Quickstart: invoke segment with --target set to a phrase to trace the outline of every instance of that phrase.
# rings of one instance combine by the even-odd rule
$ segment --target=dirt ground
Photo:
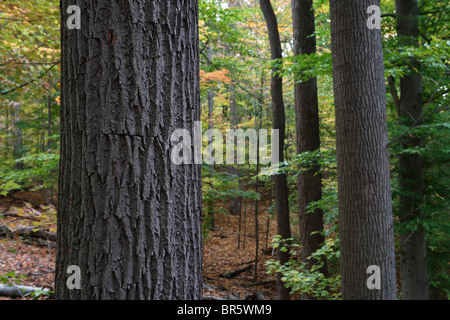
[[[208,299],[215,298],[225,299],[236,298],[243,299],[257,291],[261,293],[267,299],[276,299],[276,287],[275,276],[266,274],[265,262],[274,257],[269,244],[276,231],[276,223],[273,218],[268,220],[267,207],[262,205],[258,216],[259,244],[256,278],[254,265],[256,240],[254,225],[254,212],[249,204],[244,220],[244,211],[240,217],[222,213],[215,215],[215,230],[208,230],[204,242],[203,272],[204,276],[204,297]],[[54,242],[42,241],[38,244],[34,241],[18,237],[0,239],[0,281],[6,279],[5,275],[9,274],[7,281],[19,284],[53,289],[56,247]],[[21,192],[9,197],[0,199],[0,224],[15,228],[33,225],[34,220],[28,218],[42,210],[43,195],[27,192]],[[222,277],[228,272],[246,267],[245,271],[229,279]],[[18,216],[16,208],[26,208],[25,214]],[[46,226],[50,229],[56,229],[56,225],[52,225],[47,222]],[[12,298],[0,297],[0,300],[7,300]],[[242,229],[239,236],[239,221]],[[31,299],[29,296],[18,299]],[[48,299],[46,296],[39,299]],[[33,210],[27,208],[31,206]]]

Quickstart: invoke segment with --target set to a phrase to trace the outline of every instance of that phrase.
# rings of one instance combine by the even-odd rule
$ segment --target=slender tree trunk
[[[396,299],[396,283],[392,204],[390,189],[390,178],[386,116],[385,86],[381,31],[367,28],[367,8],[372,5],[380,5],[379,1],[363,0],[330,0],[333,71],[335,101],[339,198],[339,228],[340,234],[342,299]],[[375,266],[379,268],[375,273],[367,273],[370,266]]]
[[[271,80],[271,91],[273,115],[273,128],[279,130],[279,161],[283,163],[284,159],[285,118],[285,114],[283,97],[282,78],[276,74],[277,68],[273,68]],[[277,213],[278,234],[283,239],[287,239],[291,238],[289,211],[289,206],[287,180],[285,174],[278,174],[274,176],[275,192],[275,198]],[[260,6],[265,18],[267,26],[272,60],[277,60],[282,59],[282,51],[278,28],[277,20],[271,4],[269,0],[260,0]],[[290,299],[290,295],[289,291],[281,281],[281,275],[277,274],[277,297],[280,301]],[[289,253],[278,250],[278,258],[281,265],[289,261]]]
[[[94,1],[81,0],[77,2],[81,10],[81,30],[70,30],[66,28],[67,9],[71,1],[61,0],[62,31],[61,146],[58,216],[58,247],[56,263],[55,297],[59,299],[201,299],[202,293],[201,165],[175,165],[170,158],[172,147],[178,143],[170,140],[171,134],[176,128],[193,131],[194,121],[200,120],[198,24],[198,2],[193,0]],[[66,271],[70,265],[79,266],[81,273],[81,289],[69,289],[66,284],[69,276]]]
[[[309,204],[318,201],[322,198],[322,180],[319,166],[315,165],[308,170],[300,173],[298,181],[299,216],[301,247],[301,259],[310,268],[318,261],[308,258],[321,247],[324,242],[323,227],[323,211],[319,209],[307,214]],[[297,151],[299,154],[310,151],[315,151],[320,149],[320,132],[318,103],[317,78],[312,78],[295,85],[295,101],[297,120]],[[309,55],[316,53],[315,22],[313,4],[313,0],[292,0],[294,51],[294,55]],[[326,261],[323,261],[324,265],[321,269],[322,274],[327,275],[327,270]],[[310,295],[306,293],[302,295],[302,299],[309,299]]]
[[[232,84],[231,90],[230,105],[229,103],[230,109],[230,123],[232,129],[237,129],[237,106],[235,94],[235,88]],[[230,213],[233,215],[241,215],[241,197],[237,196],[231,199],[230,208]],[[227,166],[227,172],[233,175],[237,177],[236,178],[233,183],[240,189],[240,183],[238,165],[231,164]]]
[[[208,130],[214,130],[214,93],[210,88],[207,93],[208,93],[207,99],[208,111]],[[215,213],[213,200],[209,199],[206,204],[207,210],[209,229],[215,229]],[[214,177],[214,173],[215,167],[214,163],[212,163],[209,168],[211,177]],[[211,48],[208,48],[207,53],[209,60],[212,60],[212,52]],[[208,139],[208,145],[211,145],[213,142],[213,135]]]
[[[425,231],[420,224],[416,231],[406,230],[401,236],[401,282],[402,300],[428,299],[428,281],[426,259],[426,252]],[[400,214],[403,223],[407,224],[421,218],[420,206],[423,201],[423,160],[420,154],[413,154],[401,152],[399,158],[399,184],[401,189],[400,200]],[[420,65],[417,60],[411,59],[409,66],[409,70],[405,76],[400,79],[400,96],[398,113],[403,125],[410,126],[414,124],[416,120],[422,117],[423,108],[422,89],[422,77],[419,71]],[[397,29],[400,46],[418,46],[419,29],[418,24],[418,9],[416,0],[396,0]],[[422,147],[422,140],[415,136],[409,135],[402,139],[402,149]]]
[[[21,112],[21,105],[17,102],[13,102],[13,106],[11,115],[14,125],[14,131],[13,154],[13,160],[17,160],[23,157],[23,134],[22,129],[19,124],[21,120],[20,114]],[[24,162],[14,162],[14,169],[19,170],[24,170]]]

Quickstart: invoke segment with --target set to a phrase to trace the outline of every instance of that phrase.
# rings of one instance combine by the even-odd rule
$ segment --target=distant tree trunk
[[[428,299],[428,281],[426,257],[425,229],[419,224],[417,231],[406,230],[401,236],[401,282],[402,300]],[[401,189],[400,198],[400,213],[402,223],[407,224],[421,218],[421,212],[420,207],[423,202],[423,160],[420,154],[401,152],[399,158],[399,184]],[[409,64],[408,72],[400,80],[400,88],[401,94],[399,102],[398,115],[404,126],[411,126],[422,117],[423,108],[422,89],[422,77],[419,71],[420,65],[417,60],[412,59]],[[419,29],[418,24],[418,9],[416,0],[396,0],[397,29],[400,46],[418,46]],[[422,139],[412,135],[408,135],[402,139],[402,149],[408,149],[422,146]]]
[[[365,0],[330,0],[330,7],[334,89],[335,99],[339,201],[339,227],[340,235],[342,300],[355,299],[396,299],[396,282],[395,257],[390,178],[386,116],[385,85],[381,31],[367,28],[367,8],[372,5],[380,5],[379,1]],[[380,279],[374,283],[380,285],[380,289],[370,288],[367,283],[371,275],[367,273],[370,266],[378,266]]]
[[[301,259],[310,269],[317,261],[314,259],[307,259],[320,248],[324,242],[323,227],[323,211],[319,209],[314,210],[313,212],[307,213],[309,205],[313,202],[319,201],[322,197],[322,191],[321,174],[319,173],[320,167],[317,164],[308,170],[300,173],[298,181],[299,212],[299,216],[301,247]],[[297,120],[297,151],[299,154],[310,151],[315,151],[320,149],[320,132],[318,103],[317,78],[312,78],[295,85],[295,101]],[[315,20],[312,0],[292,0],[293,28],[294,50],[294,55],[309,55],[316,53]],[[327,270],[326,261],[323,261],[324,265],[320,270],[325,275],[327,275]],[[302,299],[309,299],[310,295],[306,293],[302,295]]]
[[[71,1],[61,0],[62,30],[61,131],[61,157],[59,189],[55,294],[57,299],[127,299],[131,300],[170,299],[202,299],[202,228],[201,165],[176,165],[171,160],[171,150],[177,143],[170,140],[174,129],[186,129],[192,132],[196,121],[200,119],[198,25],[198,4],[196,0],[150,1],[77,1],[82,13],[80,30],[70,30],[66,28],[67,9]],[[81,271],[81,289],[69,289],[66,285],[69,276],[66,272],[70,265],[77,265]]]
[[[232,129],[237,129],[237,106],[235,94],[235,89],[233,84],[231,90],[230,105],[230,122]],[[234,215],[241,215],[241,197],[236,196],[231,199],[230,208],[230,213]],[[237,165],[227,165],[227,172],[237,177],[234,181],[236,181],[232,184],[236,184],[240,190],[240,186],[239,171]]]
[[[271,80],[271,91],[273,115],[273,129],[279,129],[279,161],[283,163],[284,159],[285,118],[285,114],[283,97],[282,78],[276,74],[277,68],[273,68]],[[285,174],[278,174],[274,176],[275,194],[275,200],[277,212],[278,235],[283,239],[287,239],[291,238],[289,211],[289,206],[287,180]],[[267,26],[272,60],[282,59],[282,51],[277,20],[271,4],[269,0],[260,0],[260,6],[265,18]],[[277,299],[284,300],[290,299],[290,294],[288,289],[281,280],[281,275],[277,274]],[[278,258],[281,265],[289,261],[289,253],[278,250]]]
[[[50,149],[52,145],[52,141],[50,138],[52,134],[52,113],[51,108],[52,106],[50,94],[48,94],[47,99],[47,133],[48,139],[47,144],[47,148]]]
[[[208,130],[214,130],[214,94],[212,90],[208,89],[207,95],[208,117]],[[210,229],[215,229],[215,213],[213,200],[211,198],[206,201],[206,205],[208,218],[208,224]],[[209,47],[207,51],[208,60],[212,61],[212,49]],[[212,163],[209,169],[212,178],[214,175],[215,165]],[[211,145],[213,142],[213,138],[212,134],[208,140],[208,145]]]
[[[12,120],[14,124],[14,130],[13,153],[13,159],[16,160],[22,158],[23,154],[23,136],[22,129],[20,126],[21,116],[20,118],[21,106],[19,102],[13,102],[13,106],[11,116]],[[24,166],[23,162],[19,161],[15,161],[14,164],[14,169],[19,170],[23,170]]]

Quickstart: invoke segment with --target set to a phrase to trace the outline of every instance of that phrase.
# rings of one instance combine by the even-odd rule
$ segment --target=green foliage
[[[337,239],[328,239],[323,246],[308,258],[313,259],[318,262],[309,269],[304,262],[297,258],[301,247],[298,243],[298,239],[294,238],[282,240],[278,237],[273,238],[273,247],[283,251],[289,251],[291,258],[286,264],[280,265],[279,261],[273,260],[267,260],[266,265],[270,274],[281,273],[281,280],[285,283],[286,287],[291,289],[291,294],[296,293],[308,293],[313,299],[320,300],[336,300],[340,299],[340,277],[339,273],[332,274],[325,276],[320,270],[323,266],[324,260],[332,265],[338,262],[340,253]]]
[[[18,190],[31,187],[34,190],[38,190],[42,188],[49,188],[57,184],[59,164],[59,153],[38,153],[27,155],[14,161],[19,162],[24,164],[24,170],[12,170],[7,167],[0,168],[0,190],[1,190],[0,194],[4,196],[13,190]]]
[[[1,275],[0,276],[0,282],[1,282],[5,285],[11,286],[15,285],[20,284],[20,282],[27,278],[26,276],[22,275],[17,275],[16,272],[12,271],[5,274]]]
[[[213,203],[219,200],[223,201],[231,198],[238,197],[245,199],[251,199],[255,200],[260,199],[260,194],[256,192],[252,191],[246,191],[239,188],[238,181],[239,177],[235,175],[229,173],[225,171],[217,171],[211,170],[211,166],[206,164],[202,166],[204,174],[203,185],[203,199],[204,203]]]

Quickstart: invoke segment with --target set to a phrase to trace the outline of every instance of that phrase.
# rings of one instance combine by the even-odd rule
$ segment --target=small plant
[[[273,241],[275,248],[284,251],[290,251],[291,259],[283,265],[280,265],[279,261],[274,260],[270,260],[266,262],[269,274],[281,273],[281,280],[285,283],[286,287],[291,289],[291,294],[296,293],[308,293],[313,299],[322,300],[336,300],[340,299],[340,274],[336,273],[326,276],[319,270],[322,268],[324,259],[328,261],[338,261],[340,252],[337,248],[337,239],[328,239],[323,246],[308,258],[319,262],[313,265],[311,269],[307,268],[305,263],[296,258],[298,255],[298,251],[301,247],[298,243],[298,239],[293,238],[280,241],[280,237],[276,237]]]
[[[53,291],[47,290],[37,290],[30,292],[24,295],[30,297],[34,300],[38,300],[42,297],[49,297],[53,296]]]
[[[0,281],[5,285],[12,286],[20,283],[22,280],[27,279],[27,277],[23,275],[15,275],[17,274],[13,271],[7,273],[6,274],[0,275]]]

